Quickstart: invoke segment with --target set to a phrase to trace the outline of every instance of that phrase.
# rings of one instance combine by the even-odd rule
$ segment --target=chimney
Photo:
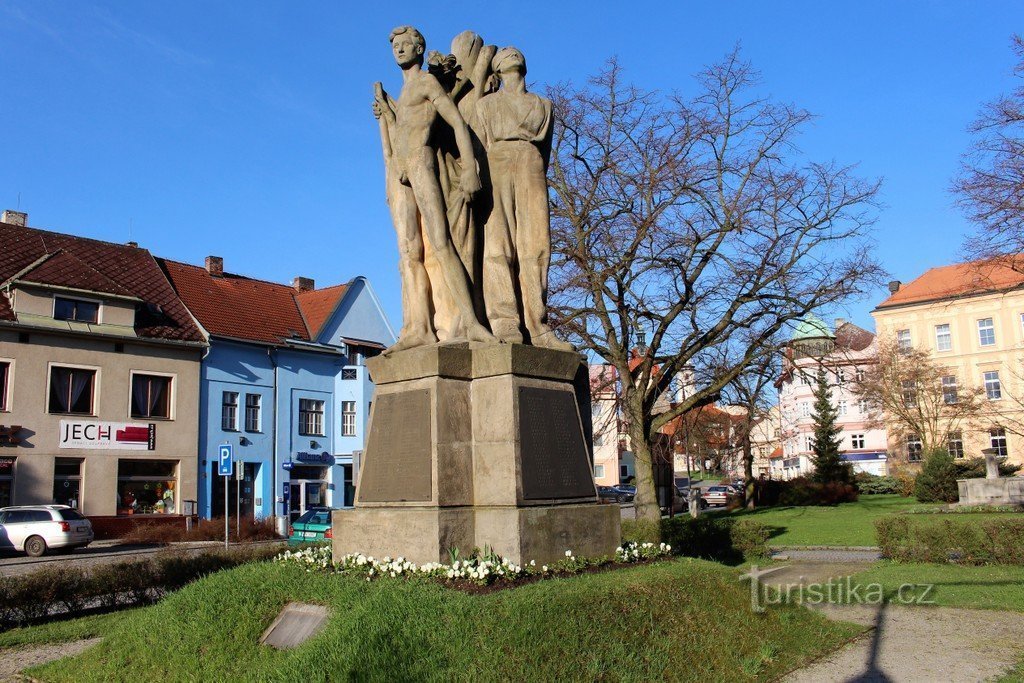
[[[206,256],[205,263],[205,268],[211,276],[218,277],[222,277],[224,273],[223,262],[223,258],[218,256],[211,256]]]
[[[126,241],[126,246],[133,248],[138,248],[139,244],[135,241],[128,241],[127,243]]]
[[[836,318],[834,325],[834,332],[838,332],[839,328],[847,323],[846,318]]]
[[[27,226],[27,213],[13,210],[4,210],[0,218],[0,222],[8,223],[9,224],[23,227]]]
[[[292,286],[295,291],[300,293],[315,290],[315,283],[314,279],[299,276],[293,279]]]
[[[888,288],[891,294],[897,293],[900,289],[902,283],[898,280],[889,281]]]

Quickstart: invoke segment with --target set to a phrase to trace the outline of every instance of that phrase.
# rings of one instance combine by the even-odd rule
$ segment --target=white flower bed
[[[308,547],[295,551],[287,550],[275,558],[277,562],[295,564],[305,567],[308,572],[317,571],[347,574],[364,575],[367,581],[384,577],[393,578],[415,576],[431,577],[446,580],[466,580],[482,585],[500,581],[513,581],[523,577],[578,573],[588,567],[609,564],[608,559],[590,559],[574,556],[571,550],[565,550],[565,559],[551,566],[545,565],[538,566],[532,559],[525,568],[489,551],[447,564],[436,562],[417,565],[401,557],[393,559],[389,557],[377,558],[356,553],[346,555],[335,563],[330,545]],[[668,556],[671,552],[671,545],[629,542],[616,549],[615,563],[632,563]]]

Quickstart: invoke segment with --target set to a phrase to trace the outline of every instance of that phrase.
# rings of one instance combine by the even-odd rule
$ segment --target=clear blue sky
[[[645,87],[692,93],[692,75],[739,43],[763,76],[765,92],[808,109],[820,117],[800,141],[811,158],[859,163],[863,175],[884,177],[884,209],[876,231],[880,258],[894,277],[907,281],[932,266],[956,261],[967,226],[946,190],[968,141],[965,129],[983,102],[1012,87],[1010,35],[1024,25],[1022,2],[923,2],[880,0],[849,2],[437,2],[68,2],[0,0],[0,207],[27,210],[33,226],[120,242],[133,238],[158,255],[200,264],[207,254],[222,255],[229,271],[283,282],[301,274],[327,286],[360,274],[370,278],[396,328],[401,322],[396,243],[384,200],[379,140],[369,108],[375,79],[394,90],[399,80],[386,37],[393,26],[410,22],[422,29],[431,48],[446,51],[453,35],[469,27],[497,45],[515,44],[528,56],[531,83],[583,80],[616,54],[630,77]],[[881,291],[842,314],[870,328],[870,310],[885,294]]]

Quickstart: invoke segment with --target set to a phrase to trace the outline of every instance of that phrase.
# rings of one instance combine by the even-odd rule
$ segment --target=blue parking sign
[[[228,444],[221,444],[218,452],[219,460],[219,464],[218,473],[222,476],[230,476],[233,472],[232,445]]]

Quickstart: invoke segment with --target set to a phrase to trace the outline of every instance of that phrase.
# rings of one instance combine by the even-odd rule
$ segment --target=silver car
[[[15,506],[0,508],[0,549],[11,549],[24,552],[33,557],[39,557],[51,549],[69,553],[76,547],[86,547],[94,538],[91,522],[74,509],[64,505],[38,505],[36,506]]]

